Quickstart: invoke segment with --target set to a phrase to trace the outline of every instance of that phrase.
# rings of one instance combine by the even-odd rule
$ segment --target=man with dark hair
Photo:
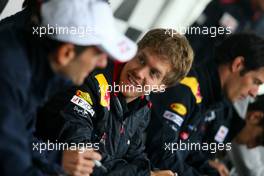
[[[41,110],[37,124],[37,131],[39,135],[46,140],[73,143],[98,143],[99,147],[98,149],[102,155],[102,163],[107,168],[109,176],[147,176],[151,174],[153,176],[173,176],[174,174],[170,171],[155,171],[151,172],[149,161],[144,153],[143,133],[149,122],[151,103],[148,101],[149,97],[143,95],[152,92],[165,91],[165,88],[175,84],[186,75],[191,66],[193,58],[193,52],[188,42],[185,37],[175,33],[173,36],[166,34],[166,29],[152,29],[138,42],[139,50],[136,56],[130,61],[122,65],[116,63],[110,64],[106,70],[97,70],[92,75],[82,86],[56,96]],[[105,174],[99,169],[95,169],[93,175],[100,176]]]
[[[263,175],[264,171],[263,158],[263,147],[258,146],[264,146],[264,95],[259,95],[254,101],[249,104],[246,114],[244,118],[245,124],[241,131],[240,131],[232,142],[232,150],[228,153],[233,164],[237,175],[242,176],[252,175],[253,176],[259,176]]]
[[[0,80],[1,84],[0,89],[0,96],[1,100],[0,105],[0,165],[1,175],[9,176],[18,175],[58,175],[63,173],[61,168],[32,151],[33,136],[35,128],[35,111],[40,106],[53,94],[59,90],[68,86],[72,83],[78,85],[82,84],[84,80],[95,67],[105,67],[107,60],[107,54],[122,61],[126,61],[133,57],[137,49],[136,45],[122,35],[117,32],[114,26],[114,21],[110,7],[106,2],[99,0],[74,0],[70,1],[66,0],[51,0],[43,2],[32,0],[36,6],[29,6],[22,11],[1,21],[0,26]],[[86,175],[90,173],[94,165],[93,160],[100,160],[101,156],[97,153],[93,151],[86,151],[81,154],[77,151],[63,151],[62,163],[74,163],[74,167],[70,168],[64,167],[65,171],[70,171],[75,175]],[[80,27],[88,29],[84,31],[79,29]],[[106,24],[108,31],[103,31]]]
[[[253,34],[235,35],[231,36],[233,37],[228,37],[223,43],[216,47],[216,52],[215,61],[217,65],[224,65],[229,63],[233,61],[232,57],[233,58],[234,58],[238,56],[243,56],[244,58],[244,67],[242,71],[241,72],[241,76],[242,76],[249,71],[256,70],[264,66],[263,59],[263,53],[260,52],[262,46],[263,38],[256,35],[252,33]]]
[[[245,121],[245,125],[240,132],[239,132],[234,140],[237,144],[243,144],[247,146],[249,148],[253,148],[261,145],[264,146],[264,95],[260,95],[262,96],[258,96],[254,102],[249,104],[246,115]]]
[[[182,143],[188,144],[195,143],[201,144],[203,125],[206,117],[208,117],[210,112],[221,110],[232,103],[243,99],[248,96],[256,97],[259,87],[264,81],[264,39],[253,34],[238,34],[229,37],[221,43],[217,49],[216,62],[212,61],[198,67],[193,68],[188,75],[180,83],[180,84],[168,89],[166,92],[159,95],[153,95],[151,99],[153,103],[153,110],[150,124],[147,134],[147,153],[155,167],[162,169],[169,169],[174,171],[181,175],[191,176],[192,175],[200,175],[204,174],[213,175],[218,173],[210,168],[207,157],[200,156],[200,151],[181,150],[176,148],[177,144]],[[224,126],[222,126],[219,134],[214,137],[220,143],[222,143],[229,130]]]

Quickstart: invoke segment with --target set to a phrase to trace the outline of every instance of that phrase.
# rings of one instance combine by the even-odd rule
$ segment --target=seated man
[[[210,166],[207,158],[199,152],[203,150],[210,150],[210,144],[206,143],[202,143],[203,131],[206,131],[206,126],[203,126],[205,119],[212,110],[217,111],[221,111],[223,107],[230,106],[231,104],[248,96],[256,96],[259,87],[264,81],[264,39],[253,34],[238,34],[229,37],[223,43],[219,45],[216,51],[215,60],[195,68],[177,85],[167,90],[163,93],[159,95],[154,95],[151,99],[153,102],[153,111],[151,120],[147,134],[147,153],[155,167],[162,169],[170,169],[182,176],[201,175],[212,175],[217,174],[214,170],[210,170]],[[214,137],[217,142],[222,143],[225,137],[228,133],[228,128],[223,124],[219,129],[219,133]],[[180,148],[181,143],[185,144],[181,146],[189,146],[182,150]],[[220,148],[228,149],[231,147],[224,145]]]
[[[234,142],[238,144],[245,145],[249,148],[253,148],[258,146],[260,145],[264,145],[264,99],[264,95],[260,96],[258,96],[254,102],[250,104],[249,104],[245,120],[245,125],[239,133],[234,140]]]
[[[38,141],[32,136],[35,129],[36,112],[38,107],[43,105],[49,97],[72,82],[76,85],[81,85],[92,70],[96,67],[106,67],[107,55],[117,58],[121,61],[130,59],[136,54],[137,46],[129,40],[115,29],[113,15],[109,6],[104,0],[85,0],[81,1],[77,0],[72,1],[64,0],[51,0],[47,1],[27,0],[25,3],[26,8],[22,11],[14,15],[0,21],[0,99],[0,139],[0,165],[1,175],[9,176],[18,175],[32,175],[36,176],[49,175],[56,175],[63,174],[61,167],[60,168],[61,161],[57,164],[36,152],[32,151],[32,143]],[[88,151],[81,154],[76,151],[65,151],[61,153],[63,162],[71,161],[67,158],[85,158],[81,164],[77,162],[75,167],[79,169],[82,164],[92,163],[94,159],[100,160],[100,155],[95,152]],[[80,37],[76,32],[67,32],[67,29],[78,29],[81,25],[94,32],[85,32],[86,37]],[[130,50],[120,50],[120,42],[124,47],[128,43]],[[99,30],[105,26],[109,28],[107,33]],[[54,27],[64,30],[54,30]]]
[[[253,103],[249,104],[248,110],[245,119],[245,125],[238,135],[237,135],[232,144],[232,150],[228,153],[231,157],[232,163],[234,164],[236,172],[240,176],[260,176],[264,174],[264,167],[263,165],[264,161],[264,157],[262,153],[264,149],[259,146],[264,146],[264,95],[262,95],[257,97],[257,98]]]
[[[81,87],[71,89],[66,93],[57,94],[39,113],[39,120],[37,126],[38,135],[45,140],[49,140],[69,143],[90,144],[102,154],[102,162],[108,171],[107,175],[129,175],[133,176],[140,175],[175,175],[170,171],[159,171],[151,172],[149,161],[144,153],[144,144],[142,143],[143,133],[149,122],[151,104],[145,94],[152,92],[165,91],[165,88],[175,84],[186,75],[191,66],[193,58],[193,52],[188,42],[185,37],[178,34],[168,35],[165,29],[153,29],[146,34],[138,44],[139,50],[136,56],[130,61],[124,64],[110,63],[106,70],[98,70],[92,73]],[[100,176],[104,174],[102,169],[96,169],[93,174]]]

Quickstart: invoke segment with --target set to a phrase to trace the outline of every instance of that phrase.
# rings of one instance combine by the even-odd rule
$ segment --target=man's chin
[[[79,86],[82,85],[84,83],[85,77],[83,78],[77,78],[73,79],[74,86],[75,85]]]
[[[247,98],[243,96],[241,96],[237,98],[236,101],[236,102],[243,101]]]
[[[241,96],[237,97],[232,97],[228,99],[233,103],[236,103],[242,101],[243,100]]]

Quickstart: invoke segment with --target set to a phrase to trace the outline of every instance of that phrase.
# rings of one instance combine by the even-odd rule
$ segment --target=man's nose
[[[107,54],[103,53],[104,54],[100,54],[98,57],[96,66],[99,68],[105,68],[107,65]]]
[[[259,88],[259,86],[258,86],[254,88],[249,91],[249,94],[250,96],[255,98],[257,96]]]
[[[143,80],[146,76],[148,72],[148,68],[146,67],[142,67],[140,68],[136,70],[135,69],[135,73],[137,77],[137,79],[139,79]]]

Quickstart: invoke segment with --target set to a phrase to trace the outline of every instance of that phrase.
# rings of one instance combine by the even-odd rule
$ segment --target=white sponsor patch
[[[84,108],[80,108],[80,107],[76,105],[77,106],[74,106],[73,110],[77,112],[80,116],[87,118],[88,114],[88,111],[83,109]]]
[[[93,116],[94,114],[95,113],[90,104],[83,99],[75,95],[74,95],[72,99],[71,98],[71,102],[77,105],[87,111]]]
[[[222,125],[222,127],[221,125],[216,135],[215,136],[214,140],[215,138],[215,142],[216,141],[220,143],[224,142],[225,139],[228,133],[229,129],[226,127]]]
[[[175,113],[169,112],[171,111],[166,110],[163,115],[163,117],[173,122],[179,126],[181,126],[183,122],[183,118]]]

